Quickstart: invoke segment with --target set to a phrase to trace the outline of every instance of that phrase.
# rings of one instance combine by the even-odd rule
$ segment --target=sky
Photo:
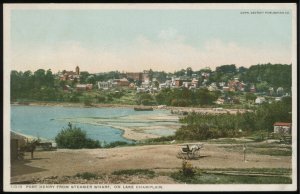
[[[150,68],[156,71],[163,71],[172,72],[190,67],[194,70],[199,70],[206,67],[213,69],[217,66],[231,64],[247,67],[257,64],[269,63],[278,63],[291,64],[292,58],[292,19],[291,14],[241,14],[242,10],[203,10],[191,9],[161,10],[157,9],[145,10],[124,9],[120,10],[112,9],[99,10],[95,9],[91,10],[41,10],[27,9],[25,10],[12,10],[10,19],[11,69],[22,71],[30,70],[35,71],[40,68],[45,69],[50,69],[54,72],[65,70],[75,70],[76,65],[80,67],[81,71],[87,71],[92,73],[112,71],[139,72]]]

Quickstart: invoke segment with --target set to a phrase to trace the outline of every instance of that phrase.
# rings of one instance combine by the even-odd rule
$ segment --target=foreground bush
[[[194,168],[191,163],[190,163],[185,160],[182,161],[182,166],[180,172],[183,176],[189,177],[193,177],[194,176],[196,172]]]
[[[75,126],[73,127],[71,123],[69,123],[68,126],[68,128],[64,129],[64,128],[59,132],[55,138],[56,143],[59,148],[77,149],[86,148],[100,148],[101,146],[99,141],[97,140],[93,140],[89,138],[86,137],[86,132]]]
[[[132,145],[132,144],[127,142],[121,141],[114,141],[116,142],[112,142],[103,146],[106,148],[112,148],[120,146],[128,145]]]

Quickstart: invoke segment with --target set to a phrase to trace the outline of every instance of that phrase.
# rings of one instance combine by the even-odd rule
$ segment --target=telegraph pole
[[[244,162],[246,162],[246,146],[247,145],[243,144],[243,152],[244,158]]]

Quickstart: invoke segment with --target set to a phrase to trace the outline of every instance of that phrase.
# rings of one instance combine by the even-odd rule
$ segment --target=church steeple
[[[80,70],[78,66],[76,68],[76,74],[79,75],[80,75]]]

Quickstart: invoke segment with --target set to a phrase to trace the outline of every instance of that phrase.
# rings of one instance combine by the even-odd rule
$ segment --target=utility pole
[[[244,162],[246,162],[246,146],[247,145],[243,144],[243,152],[244,158]]]

